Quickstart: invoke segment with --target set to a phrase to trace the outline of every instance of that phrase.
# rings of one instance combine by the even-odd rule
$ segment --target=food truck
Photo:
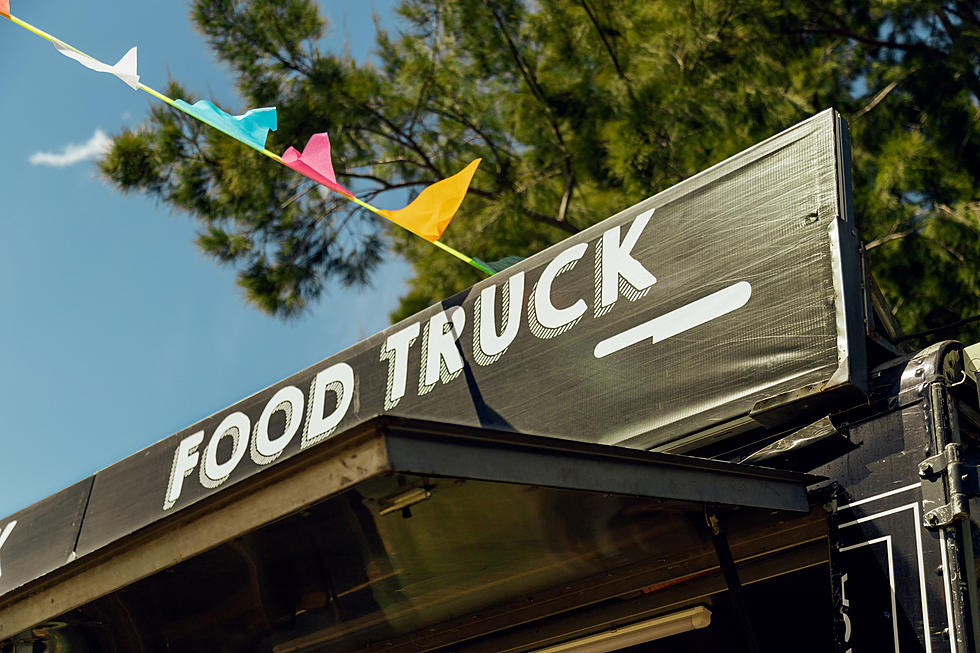
[[[411,652],[794,651],[963,653],[976,650],[978,635],[975,504],[980,443],[980,400],[974,368],[962,344],[948,340],[908,352],[865,263],[851,206],[847,125],[829,109],[226,409],[0,521],[0,652]]]

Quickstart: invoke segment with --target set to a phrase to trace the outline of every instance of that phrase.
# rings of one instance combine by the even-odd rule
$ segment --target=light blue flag
[[[259,150],[264,149],[268,132],[277,128],[276,107],[267,107],[249,110],[244,114],[237,116],[230,115],[206,100],[200,100],[192,105],[178,98],[175,103],[180,109],[227,134]]]

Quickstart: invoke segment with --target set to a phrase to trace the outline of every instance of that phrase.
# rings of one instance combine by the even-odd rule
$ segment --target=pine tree
[[[980,313],[977,274],[980,257],[980,18],[973,3],[958,1],[872,0],[668,0],[653,3],[642,0],[402,0],[400,33],[378,32],[374,63],[316,49],[325,24],[312,0],[195,0],[192,17],[220,59],[230,65],[246,107],[278,105],[280,129],[270,136],[270,150],[302,145],[313,131],[330,131],[338,177],[369,201],[399,188],[414,191],[451,174],[479,155],[484,158],[470,194],[442,240],[486,260],[539,251],[831,105],[841,111],[851,126],[856,214],[875,274],[905,330],[916,331]],[[394,318],[408,315],[473,283],[480,275],[422,241],[341,200],[315,192],[312,183],[163,106],[152,111],[144,128],[118,134],[101,170],[121,189],[144,191],[192,215],[202,225],[197,245],[219,261],[235,265],[246,297],[262,310],[282,316],[295,315],[329,283],[363,283],[390,245],[412,263],[416,275]],[[974,323],[940,335],[977,341],[980,330]],[[193,100],[175,84],[169,94]]]

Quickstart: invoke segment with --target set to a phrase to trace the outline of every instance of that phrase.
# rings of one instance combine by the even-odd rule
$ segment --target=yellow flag
[[[473,176],[482,159],[477,158],[459,172],[427,187],[405,208],[397,210],[378,210],[383,216],[402,227],[431,242],[439,239],[463,201]]]

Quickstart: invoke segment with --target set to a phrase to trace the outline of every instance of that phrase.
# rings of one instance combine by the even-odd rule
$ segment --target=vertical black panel
[[[90,477],[0,521],[0,595],[42,576],[70,562],[93,479]]]

